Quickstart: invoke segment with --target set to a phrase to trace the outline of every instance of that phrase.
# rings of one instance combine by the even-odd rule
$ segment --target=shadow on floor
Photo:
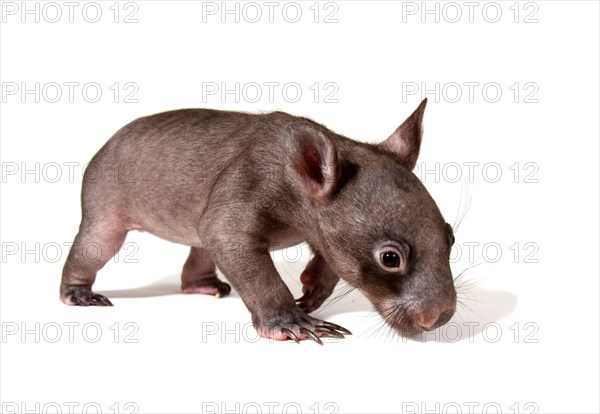
[[[162,278],[147,285],[128,289],[110,290],[104,290],[96,292],[106,296],[109,298],[136,298],[155,297],[172,295],[183,294],[180,287],[181,280],[179,274],[174,274]]]
[[[500,327],[496,326],[498,322],[509,316],[516,309],[518,298],[514,293],[474,288],[470,290],[468,299],[463,300],[464,304],[459,304],[457,312],[450,322],[434,331],[413,336],[407,339],[423,342],[446,342],[450,343],[466,340],[472,340],[476,336],[480,335],[484,329],[491,331],[488,336],[495,335],[498,329],[507,330],[509,325]],[[364,295],[355,290],[350,290],[347,284],[341,281],[332,295],[321,308],[311,315],[326,320],[330,319],[336,315],[359,312],[367,312],[365,318],[369,318],[373,325],[372,333],[364,332],[368,336],[381,334],[388,337],[390,327],[383,326],[381,318],[375,313],[373,306]],[[173,274],[153,282],[145,286],[118,290],[106,290],[97,292],[111,298],[136,298],[153,297],[183,294],[180,288],[180,274]],[[288,285],[297,298],[300,294],[301,286],[298,280],[291,282],[284,277]],[[239,299],[238,293],[233,290],[229,297]]]

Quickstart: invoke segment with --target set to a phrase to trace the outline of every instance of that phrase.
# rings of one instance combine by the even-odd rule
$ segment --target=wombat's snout
[[[455,311],[455,307],[444,309],[432,309],[429,311],[420,315],[415,319],[421,328],[425,331],[431,331],[447,323],[452,317]]]
[[[433,303],[429,301],[425,301],[417,303],[391,301],[386,305],[382,306],[381,302],[374,302],[379,312],[387,321],[390,325],[396,329],[403,335],[407,336],[419,334],[425,331],[432,331],[442,326],[450,321],[454,314],[456,309],[456,302],[455,298],[450,298],[446,300],[439,300]]]

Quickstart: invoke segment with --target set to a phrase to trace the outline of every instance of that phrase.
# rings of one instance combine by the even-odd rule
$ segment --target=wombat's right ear
[[[390,137],[379,145],[383,149],[392,153],[397,157],[406,168],[413,170],[416,164],[420,149],[422,133],[422,123],[423,115],[427,101],[426,97],[418,107]]]
[[[287,142],[288,162],[287,168],[294,182],[299,185],[300,189],[314,201],[321,201],[327,198],[332,192],[335,186],[338,176],[338,162],[337,151],[333,143],[329,138],[322,134],[311,131],[312,132],[303,132],[296,135]]]

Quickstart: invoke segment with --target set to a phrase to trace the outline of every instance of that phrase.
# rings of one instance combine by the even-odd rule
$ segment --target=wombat
[[[342,337],[350,332],[338,325],[308,316],[330,296],[340,277],[366,295],[389,325],[405,336],[431,330],[449,321],[456,309],[456,294],[449,262],[450,250],[454,241],[453,230],[420,180],[412,172],[420,150],[425,99],[391,136],[379,144],[357,142],[336,133],[311,120],[281,112],[255,114],[204,109],[182,109],[139,118],[120,129],[95,155],[84,173],[82,195],[82,221],[63,271],[59,298],[68,305],[111,306],[109,299],[91,290],[98,271],[118,251],[130,230],[143,230],[172,242],[192,246],[182,272],[182,292],[226,296],[231,287],[217,277],[218,267],[250,310],[253,323],[261,336],[281,340],[311,339],[321,344],[320,337]],[[304,294],[296,301],[276,270],[269,252],[306,241],[314,255],[300,277]],[[100,248],[97,260],[86,259],[85,248],[91,243]]]

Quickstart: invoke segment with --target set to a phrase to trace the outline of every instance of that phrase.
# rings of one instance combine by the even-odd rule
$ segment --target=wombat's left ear
[[[289,159],[287,164],[288,172],[291,176],[293,180],[308,197],[314,201],[321,201],[325,199],[333,192],[338,178],[338,160],[337,151],[333,142],[329,138],[322,134],[302,131],[287,143],[287,150]]]
[[[410,170],[414,170],[419,153],[423,128],[422,127],[422,121],[425,108],[427,101],[426,97],[418,107],[390,137],[379,145],[381,148],[394,154],[399,158],[404,166]]]

